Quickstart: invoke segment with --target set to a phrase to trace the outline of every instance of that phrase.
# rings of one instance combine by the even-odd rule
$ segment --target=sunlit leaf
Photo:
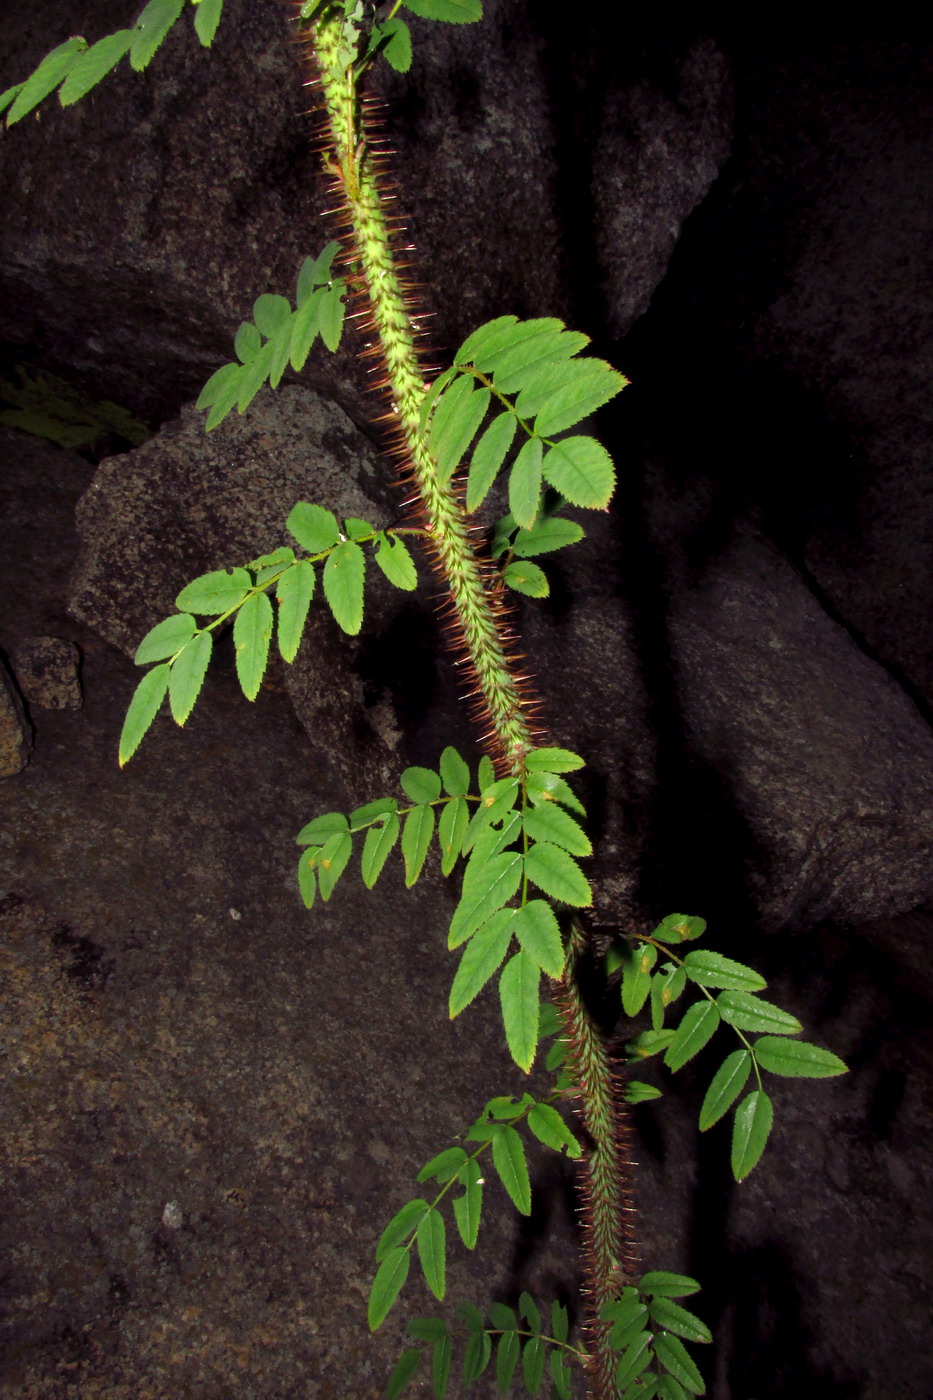
[[[119,745],[119,766],[123,768],[135,752],[161,706],[169,686],[170,667],[167,663],[155,667],[144,675],[135,690],[123,725]]]
[[[230,570],[217,570],[198,577],[181,590],[174,603],[179,610],[204,615],[218,615],[229,612],[245,599],[253,586],[249,573],[243,567]]]
[[[135,37],[134,29],[124,29],[111,34],[97,42],[80,55],[71,67],[59,91],[59,101],[63,107],[71,105],[81,99],[109,73],[128,51]]]
[[[300,560],[287,570],[276,586],[276,600],[278,607],[278,645],[280,653],[287,663],[291,663],[296,656],[307,617],[315,586],[314,566],[307,560]]]
[[[606,509],[615,487],[615,470],[611,459],[605,448],[592,437],[577,435],[558,442],[548,450],[543,459],[542,469],[545,479],[573,505],[596,509]]]
[[[80,55],[88,49],[87,41],[78,35],[68,39],[47,54],[36,69],[20,87],[18,93],[9,108],[6,125],[11,126],[34,109],[57,85],[65,79],[78,60]]]
[[[209,48],[212,44],[220,21],[223,5],[223,0],[201,0],[195,10],[194,23],[196,34],[202,46]]]
[[[376,563],[391,583],[400,590],[411,591],[417,587],[417,573],[413,559],[404,541],[397,535],[383,535],[378,540],[375,553]]]
[[[377,1330],[395,1302],[408,1276],[410,1265],[410,1251],[403,1248],[397,1248],[390,1251],[382,1260],[373,1283],[368,1304],[368,1323],[372,1331]]]
[[[417,1228],[416,1239],[423,1273],[429,1288],[438,1300],[443,1300],[445,1292],[445,1269],[446,1231],[443,1217],[437,1209],[432,1208],[421,1220]]]
[[[700,985],[716,988],[740,990],[751,992],[763,989],[767,984],[765,979],[753,969],[713,951],[698,949],[687,953],[682,961],[689,979]]]
[[[192,637],[196,628],[195,619],[188,613],[176,613],[158,624],[144,636],[134,655],[135,665],[145,665],[173,657]]]
[[[501,975],[499,985],[501,1009],[508,1047],[514,1061],[525,1072],[529,1071],[534,1059],[538,1042],[538,1025],[540,998],[540,970],[536,961],[521,949],[506,964]]]
[[[469,513],[475,511],[484,501],[511,446],[517,429],[517,418],[507,410],[494,418],[479,438],[473,451],[467,479],[466,498],[466,508]]]
[[[150,0],[135,22],[136,35],[130,51],[130,64],[137,71],[144,70],[164,40],[168,32],[180,15],[186,4],[186,0]]]
[[[405,865],[405,878],[406,886],[410,887],[418,880],[434,832],[435,820],[434,810],[431,806],[420,805],[413,808],[406,817],[402,835],[402,853]]]
[[[286,528],[301,546],[311,554],[318,554],[338,544],[340,537],[338,522],[332,512],[318,505],[302,501],[294,506],[286,521]]]
[[[273,625],[272,606],[267,593],[259,592],[250,596],[239,610],[234,623],[233,635],[237,675],[246,699],[255,700],[260,688],[267,664]]]
[[[493,917],[474,934],[466,946],[452,984],[449,999],[449,1012],[451,1019],[458,1015],[475,997],[495,974],[505,959],[511,939],[510,919]]]
[[[493,1163],[517,1211],[528,1216],[531,1211],[531,1190],[524,1144],[518,1132],[511,1126],[501,1125],[492,1140]]]
[[[564,850],[550,842],[539,842],[530,848],[525,858],[524,871],[528,879],[553,898],[576,907],[584,907],[592,904],[592,892],[588,881],[573,858]]]
[[[361,864],[362,879],[367,888],[373,888],[384,866],[386,860],[398,839],[400,831],[400,820],[396,813],[390,813],[384,823],[369,828],[366,833]]]
[[[363,550],[355,541],[347,540],[336,547],[327,558],[323,572],[323,583],[325,596],[335,619],[343,631],[350,635],[358,635],[362,625],[364,599],[365,557]]]
[[[509,480],[509,510],[518,525],[526,529],[533,527],[537,515],[541,493],[543,446],[540,438],[532,437],[525,440],[512,467]]]
[[[201,689],[212,651],[213,640],[210,632],[204,631],[196,635],[182,650],[172,664],[168,687],[171,713],[178,724],[183,725],[189,717]]]

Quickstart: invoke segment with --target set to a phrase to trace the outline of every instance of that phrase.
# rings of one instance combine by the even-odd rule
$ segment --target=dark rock
[[[50,709],[81,709],[82,695],[79,675],[80,653],[76,644],[56,637],[29,637],[15,648],[13,659],[16,675],[20,688],[29,704]]]
[[[0,777],[10,777],[21,771],[27,764],[32,747],[32,733],[15,683],[0,659]]]

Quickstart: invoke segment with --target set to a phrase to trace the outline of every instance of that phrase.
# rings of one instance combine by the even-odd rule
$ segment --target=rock
[[[21,771],[27,765],[32,747],[32,735],[15,683],[0,659],[0,777],[10,777]]]
[[[0,179],[8,193],[0,239],[0,336],[151,421],[162,421],[199,390],[215,367],[231,357],[232,336],[260,292],[292,293],[301,260],[325,245],[333,226],[318,219],[328,203],[311,121],[299,113],[307,100],[280,4],[261,0],[248,7],[226,7],[215,46],[206,54],[183,18],[143,75],[122,64],[84,101],[64,111],[53,100],[8,132],[0,149]],[[410,75],[395,75],[383,64],[375,85],[388,100],[386,127],[418,257],[413,276],[430,288],[431,342],[446,356],[476,324],[504,312],[586,318],[590,332],[624,328],[646,307],[687,214],[708,188],[728,152],[731,97],[726,62],[709,41],[659,40],[633,45],[617,17],[597,12],[579,16],[569,37],[562,15],[513,0],[492,0],[482,25],[452,26],[412,21],[416,58]],[[0,86],[16,83],[75,26],[72,0],[50,0],[38,24],[33,7],[19,0],[0,19]],[[365,414],[365,376],[352,359],[313,355],[308,381]],[[91,41],[127,23],[123,0],[95,6]],[[611,305],[592,299],[594,261]]]
[[[80,652],[77,644],[56,637],[42,636],[29,638],[16,647],[13,658],[17,679],[22,692],[29,704],[49,709],[79,710],[82,706],[82,694],[79,676]]]

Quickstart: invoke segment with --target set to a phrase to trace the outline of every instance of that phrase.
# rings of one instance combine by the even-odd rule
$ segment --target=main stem
[[[341,46],[345,13],[336,4],[317,18],[309,32],[327,115],[331,148],[324,158],[341,196],[352,242],[351,255],[363,288],[385,368],[385,385],[404,455],[419,495],[438,566],[449,589],[454,617],[490,721],[485,741],[501,765],[514,772],[523,770],[525,753],[534,744],[497,616],[496,594],[488,584],[489,572],[472,545],[467,517],[453,487],[441,481],[418,417],[426,389],[361,114],[357,75]],[[582,1096],[582,1115],[590,1140],[586,1171],[583,1243],[589,1297],[591,1354],[588,1375],[590,1393],[598,1400],[615,1400],[614,1357],[607,1340],[608,1328],[598,1320],[598,1309],[622,1288],[623,1238],[620,1197],[625,1167],[617,1140],[617,1111],[606,1045],[582,1000],[575,975],[586,937],[576,925],[570,935],[565,973],[557,1003],[570,1049],[569,1058]]]

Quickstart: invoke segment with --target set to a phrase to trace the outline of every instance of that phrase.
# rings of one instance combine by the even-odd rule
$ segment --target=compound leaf
[[[161,706],[169,685],[171,668],[167,662],[155,667],[144,675],[135,690],[123,725],[119,745],[119,766],[123,768],[135,752]]]
[[[531,1213],[531,1190],[524,1145],[518,1132],[510,1125],[501,1125],[492,1140],[493,1161],[498,1174],[517,1210],[525,1216]]]
[[[81,54],[72,66],[59,91],[59,101],[63,107],[71,105],[81,99],[111,71],[130,48],[135,36],[134,29],[124,29],[111,34],[100,40]]]
[[[738,1049],[729,1055],[716,1073],[702,1102],[699,1117],[699,1131],[705,1131],[716,1123],[731,1107],[743,1089],[751,1071],[751,1057],[747,1049]],[[776,1044],[787,1045],[796,1043],[778,1040]]]
[[[204,631],[197,634],[182,650],[172,664],[168,687],[170,706],[173,717],[179,725],[184,725],[192,710],[202,685],[212,652],[213,639],[210,632]]]
[[[499,984],[501,1009],[508,1047],[514,1062],[527,1073],[530,1069],[537,1049],[540,999],[540,972],[537,962],[523,949],[510,958],[502,972]]]
[[[278,645],[280,653],[287,663],[293,662],[297,653],[315,587],[315,574],[313,565],[305,559],[297,562],[285,573],[276,586],[276,597],[278,608]]]
[[[195,619],[188,613],[176,613],[158,624],[144,636],[135,653],[134,658],[135,665],[145,665],[173,657],[192,637],[196,629]]]
[[[387,1253],[379,1267],[371,1289],[368,1306],[368,1323],[372,1331],[377,1330],[395,1302],[408,1276],[410,1265],[410,1251],[404,1248],[394,1248]]]
[[[524,861],[524,870],[527,878],[553,898],[576,907],[584,907],[592,904],[592,892],[588,881],[573,858],[564,850],[550,842],[539,842],[529,849]]]
[[[542,472],[547,481],[573,505],[596,509],[606,509],[615,486],[615,472],[611,457],[604,447],[592,437],[578,435],[566,439],[553,445],[543,459]]]
[[[688,1008],[665,1054],[664,1062],[667,1067],[675,1072],[703,1049],[720,1024],[720,1013],[715,1004],[704,999]]]
[[[494,916],[468,941],[452,984],[449,999],[449,1013],[451,1020],[466,1007],[493,976],[505,959],[511,938],[511,918]],[[508,911],[500,911],[500,915],[508,915]]]
[[[398,839],[400,828],[399,816],[394,812],[388,814],[384,823],[370,827],[366,833],[361,863],[362,878],[367,888],[372,889],[382,871],[386,860]]]
[[[179,610],[204,615],[218,615],[229,612],[244,600],[253,587],[249,573],[243,568],[213,571],[199,577],[187,585],[177,596],[175,604]]]
[[[417,587],[417,572],[411,554],[403,540],[397,535],[382,535],[378,540],[375,557],[377,564],[390,582],[400,590],[411,591]]]
[[[416,1239],[423,1273],[429,1288],[438,1300],[443,1300],[445,1292],[445,1266],[446,1230],[443,1217],[437,1209],[432,1208],[421,1220],[417,1228]]]
[[[433,808],[427,805],[418,805],[411,810],[406,817],[402,835],[402,851],[405,867],[405,881],[407,887],[411,887],[418,879],[434,832],[435,816]]]
[[[302,548],[313,554],[321,553],[340,543],[340,533],[338,523],[333,513],[321,506],[302,501],[294,506],[286,521],[286,527]]]
[[[769,1096],[762,1090],[753,1090],[742,1102],[736,1112],[733,1129],[731,1160],[732,1171],[736,1181],[740,1181],[749,1175],[761,1157],[773,1124],[773,1107]]]
[[[365,567],[365,556],[363,550],[355,541],[347,540],[333,549],[324,566],[323,577],[324,593],[334,617],[341,629],[349,635],[358,635],[362,625],[364,597]]]
[[[807,1042],[794,1041],[766,1035],[755,1040],[754,1053],[761,1067],[771,1072],[788,1077],[822,1078],[836,1076],[847,1072],[847,1067],[841,1059],[830,1051]]]
[[[273,626],[273,610],[268,595],[263,591],[251,595],[237,612],[233,631],[236,670],[244,695],[252,702],[258,694],[266,668]]]

